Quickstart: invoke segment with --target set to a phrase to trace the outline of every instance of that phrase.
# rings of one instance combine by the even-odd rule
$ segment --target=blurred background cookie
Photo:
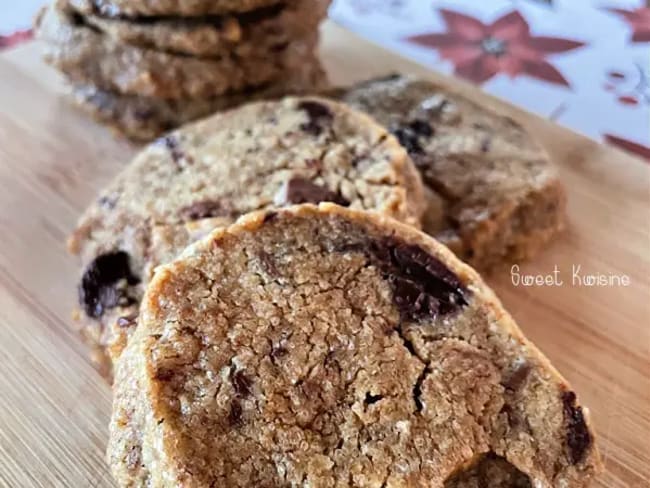
[[[187,2],[172,13],[167,2],[118,2],[113,6],[104,2],[57,0],[42,9],[35,22],[35,36],[45,42],[45,60],[60,71],[72,86],[72,100],[95,117],[130,138],[141,141],[151,139],[185,122],[249,101],[315,91],[328,85],[317,55],[319,23],[326,17],[329,0],[303,0],[279,2],[237,2],[231,11],[225,9],[232,2]],[[143,8],[137,15],[119,9],[128,4],[136,9]],[[215,8],[214,13],[203,10],[209,5]]]

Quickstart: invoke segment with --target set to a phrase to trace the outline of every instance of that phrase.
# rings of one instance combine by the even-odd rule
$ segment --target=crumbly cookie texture
[[[479,275],[428,235],[376,213],[347,209],[333,204],[305,205],[247,215],[228,228],[221,228],[185,250],[177,260],[157,270],[143,300],[138,326],[117,364],[108,456],[118,486],[255,486],[462,487],[495,486],[548,487],[586,487],[601,467],[588,414],[562,376],[521,332]]]
[[[273,99],[288,95],[296,95],[310,93],[325,89],[328,85],[327,75],[317,59],[309,60],[305,59],[304,64],[292,72],[287,72],[282,80],[237,92],[224,94],[216,97],[170,100],[130,95],[124,95],[100,89],[91,85],[77,85],[72,87],[72,96],[75,104],[98,121],[114,129],[117,133],[135,141],[144,142],[150,141],[167,132],[184,124],[219,111],[226,110],[252,101]]]
[[[330,0],[300,0],[293,3],[281,4],[235,15],[187,17],[132,18],[106,16],[94,11],[83,15],[87,24],[98,29],[117,41],[147,48],[204,57],[217,57],[229,53],[245,58],[265,53],[272,55],[297,39],[302,39],[311,37],[321,21],[326,17]],[[69,4],[71,0],[63,0]]]
[[[261,102],[210,117],[165,136],[143,150],[134,160],[100,195],[96,202],[85,212],[69,242],[70,251],[80,255],[84,269],[79,289],[87,337],[102,349],[116,340],[120,342],[131,327],[117,327],[113,311],[130,316],[136,310],[152,268],[168,259],[212,225],[210,219],[228,223],[250,211],[309,202],[332,201],[349,207],[380,212],[416,226],[424,209],[422,183],[406,151],[393,136],[367,116],[336,102],[313,97],[293,97],[274,102]]]
[[[58,69],[75,84],[91,84],[101,89],[118,93],[170,99],[211,97],[281,79],[288,72],[294,71],[306,60],[313,59],[313,52],[318,40],[318,32],[314,31],[310,36],[297,40],[272,53],[263,49],[241,59],[233,53],[227,53],[217,58],[199,58],[142,48],[118,42],[88,25],[84,17],[55,5],[50,5],[43,10],[37,19],[35,29],[36,37],[44,41],[45,60]]]
[[[158,16],[197,16],[215,14],[228,14],[246,12],[261,8],[282,4],[294,4],[301,0],[66,0],[82,12],[89,13],[98,12],[104,16],[117,17],[128,17],[141,16],[145,17]]]
[[[390,129],[408,150],[422,176],[427,192],[429,207],[422,222],[424,230],[446,244],[462,259],[483,270],[533,257],[564,227],[565,211],[565,195],[556,170],[546,154],[523,127],[511,119],[483,107],[428,80],[396,75],[337,90],[332,94],[358,109],[365,111]]]

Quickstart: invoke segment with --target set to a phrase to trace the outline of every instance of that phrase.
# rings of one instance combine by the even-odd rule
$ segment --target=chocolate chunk
[[[241,405],[238,401],[233,401],[230,406],[228,416],[228,420],[231,426],[238,426],[242,425],[243,421],[243,411]]]
[[[432,136],[434,132],[431,126],[428,121],[421,119],[415,119],[409,123],[409,128],[416,134],[420,136],[427,137]]]
[[[375,265],[380,268],[392,287],[394,300],[403,318],[413,320],[417,320],[428,317],[434,318],[439,315],[446,315],[457,311],[468,303],[466,299],[469,292],[455,275],[439,260],[422,249],[418,246],[399,242],[395,239],[387,239],[382,242],[373,242],[369,247],[369,253]]]
[[[417,412],[421,412],[424,408],[424,404],[422,401],[422,385],[426,377],[431,371],[430,366],[426,366],[421,373],[417,379],[414,385],[412,394],[416,409]]]
[[[189,221],[213,217],[227,217],[231,216],[231,211],[224,206],[221,202],[206,200],[194,203],[179,210],[179,215],[184,221]]]
[[[392,127],[391,132],[395,135],[402,146],[411,154],[419,154],[425,152],[419,142],[419,137],[412,131],[406,127]]]
[[[391,131],[397,138],[402,146],[411,154],[421,154],[425,152],[421,144],[420,139],[425,137],[429,137],[433,135],[433,129],[427,121],[422,119],[416,119],[410,122],[391,127]]]
[[[506,380],[502,383],[505,388],[514,392],[517,392],[524,384],[528,378],[533,368],[526,362],[524,362],[515,369]]]
[[[318,185],[305,178],[294,176],[284,184],[276,196],[275,201],[276,205],[309,203],[332,202],[343,206],[347,206],[351,203],[338,193]]]
[[[383,399],[383,395],[373,395],[369,392],[366,392],[365,398],[364,399],[364,403],[367,405],[371,405],[376,403]]]
[[[79,286],[79,301],[88,316],[94,318],[100,318],[106,310],[119,306],[127,306],[135,303],[135,299],[128,295],[128,285],[135,285],[140,282],[132,273],[129,266],[129,255],[121,250],[116,252],[100,255],[86,268]]]
[[[574,464],[579,463],[584,457],[592,441],[591,435],[587,427],[581,407],[576,405],[576,394],[570,390],[562,394],[562,398],[566,428],[566,437],[570,460]]]
[[[243,370],[239,370],[235,371],[233,366],[230,375],[230,379],[234,389],[237,395],[244,397],[249,396],[252,392],[252,383],[251,379],[247,377]]]
[[[274,221],[278,218],[278,213],[274,211],[267,211],[263,218],[263,223],[268,223]]]
[[[127,316],[123,316],[118,318],[117,321],[117,325],[122,328],[124,328],[132,326],[136,324],[138,316],[138,312],[134,312],[134,313]]]
[[[260,263],[263,270],[266,274],[272,277],[276,277],[281,276],[275,262],[274,258],[270,254],[265,251],[260,251],[258,255],[259,257]]]
[[[329,125],[333,118],[333,114],[327,106],[315,101],[308,101],[310,100],[301,102],[298,106],[299,110],[304,110],[308,116],[308,122],[301,125],[301,129],[306,132],[315,136],[317,136],[321,134],[325,125]]]

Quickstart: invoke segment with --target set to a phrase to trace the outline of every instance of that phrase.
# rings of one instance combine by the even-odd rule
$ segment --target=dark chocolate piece
[[[103,254],[94,259],[86,269],[79,286],[79,301],[88,316],[94,318],[100,318],[106,310],[119,306],[127,306],[136,302],[134,298],[129,296],[127,286],[139,284],[139,279],[132,274],[129,265],[129,255],[121,250],[113,253]]]
[[[370,254],[375,263],[382,271],[392,286],[395,302],[404,318],[415,320],[454,313],[467,304],[467,297],[469,292],[456,276],[439,260],[416,245],[405,244],[393,239],[388,239],[383,242],[373,242],[370,247]]]
[[[347,206],[351,203],[338,193],[318,185],[305,178],[295,176],[287,181],[281,191],[282,193],[278,199],[278,203],[285,204],[293,204],[331,202],[344,206]]]
[[[425,152],[419,139],[432,136],[434,132],[432,127],[426,120],[420,119],[415,119],[413,121],[391,127],[391,131],[397,138],[402,146],[411,154],[421,154]]]
[[[577,405],[577,399],[575,393],[571,391],[567,391],[562,394],[562,398],[566,428],[566,436],[570,459],[573,464],[579,463],[584,457],[591,444],[592,440],[591,436],[587,427],[581,407]]]
[[[301,125],[301,129],[310,134],[317,136],[321,134],[325,125],[329,125],[333,118],[333,114],[327,106],[315,101],[311,101],[307,100],[299,103],[298,108],[305,111],[308,116],[308,122]]]

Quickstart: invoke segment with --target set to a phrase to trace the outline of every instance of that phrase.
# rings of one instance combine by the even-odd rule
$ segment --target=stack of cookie
[[[187,121],[255,99],[275,98],[286,94],[310,92],[326,86],[326,77],[315,52],[318,41],[318,26],[326,15],[330,0],[76,0],[55,0],[53,4],[44,7],[36,20],[36,34],[46,45],[46,61],[62,72],[70,83],[76,103],[98,119],[134,140],[149,140]]]

